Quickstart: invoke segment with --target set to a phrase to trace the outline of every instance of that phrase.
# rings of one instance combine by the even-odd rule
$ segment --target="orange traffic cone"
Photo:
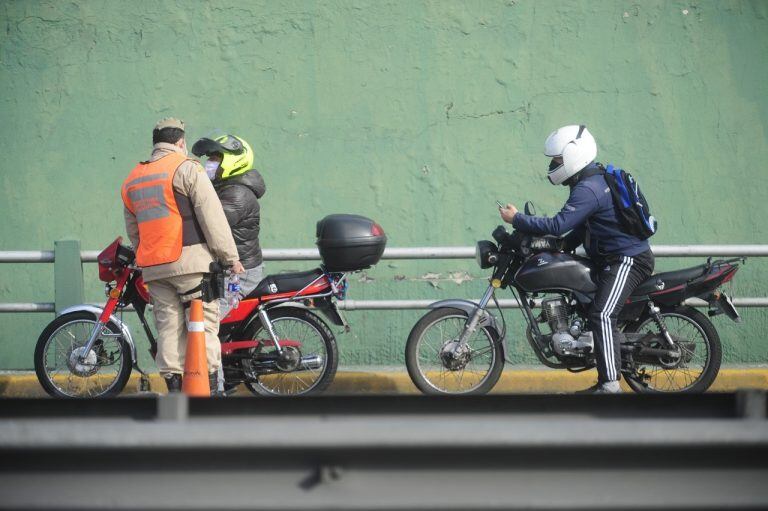
[[[189,397],[210,397],[210,390],[208,372],[202,299],[196,299],[191,301],[189,312],[187,347],[184,368],[184,374],[182,382],[182,391]]]

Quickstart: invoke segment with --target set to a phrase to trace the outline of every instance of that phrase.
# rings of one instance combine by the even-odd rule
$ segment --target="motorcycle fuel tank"
[[[588,259],[561,253],[541,253],[530,257],[520,268],[515,276],[516,283],[527,292],[535,292],[559,289],[569,290],[587,294],[595,292],[598,287],[592,279],[594,271]]]

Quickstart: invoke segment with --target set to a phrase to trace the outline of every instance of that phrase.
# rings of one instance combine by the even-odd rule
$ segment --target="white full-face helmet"
[[[555,185],[563,183],[595,160],[597,153],[597,146],[594,138],[584,125],[568,125],[560,128],[549,135],[545,142],[545,149],[544,154],[552,158],[561,157],[562,163],[551,161],[548,176],[551,183]]]

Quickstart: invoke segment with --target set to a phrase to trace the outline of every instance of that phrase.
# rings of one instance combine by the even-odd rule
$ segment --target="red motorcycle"
[[[311,271],[269,275],[220,322],[220,335],[225,392],[242,383],[256,395],[304,395],[324,391],[333,380],[338,364],[338,350],[334,334],[318,312],[336,325],[347,327],[336,306],[336,300],[344,300],[348,287],[347,273],[369,268],[378,262],[385,248],[386,237],[382,228],[370,219],[355,215],[330,215],[317,223],[317,242],[323,264]],[[150,343],[150,353],[155,357],[157,342],[144,315],[150,298],[140,270],[134,263],[136,254],[118,238],[98,255],[99,278],[106,283],[105,290],[108,300],[103,307],[85,304],[69,307],[44,329],[37,342],[34,358],[36,374],[41,385],[51,395],[57,397],[99,397],[116,395],[124,388],[134,367],[141,375],[140,388],[149,390],[149,378],[138,365],[136,344],[128,327],[122,320],[122,311],[132,304]]]

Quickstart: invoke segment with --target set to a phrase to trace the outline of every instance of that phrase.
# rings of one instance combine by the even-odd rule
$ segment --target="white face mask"
[[[220,162],[216,161],[209,160],[205,162],[204,166],[206,173],[211,180],[214,180],[217,171],[219,167]]]

